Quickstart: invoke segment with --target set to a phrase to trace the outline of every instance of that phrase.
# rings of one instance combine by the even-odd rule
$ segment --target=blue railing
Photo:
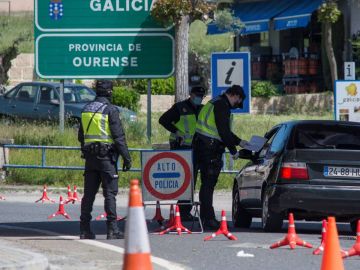
[[[47,150],[53,150],[74,151],[78,151],[80,157],[80,147],[66,146],[46,146],[24,145],[19,145],[7,144],[2,146],[6,149],[25,149],[29,150],[30,149],[41,150],[41,165],[31,164],[11,164],[6,162],[3,167],[7,169],[12,168],[35,169],[48,169],[71,170],[84,170],[84,166],[61,166],[47,165],[46,158]],[[231,157],[227,151],[223,156],[224,165],[222,169],[222,173],[237,173],[237,171],[233,169],[233,161]],[[129,152],[134,153],[139,153],[139,158],[141,161],[141,152],[151,150],[153,149],[129,148]],[[141,172],[141,168],[131,168],[130,171],[133,172]]]

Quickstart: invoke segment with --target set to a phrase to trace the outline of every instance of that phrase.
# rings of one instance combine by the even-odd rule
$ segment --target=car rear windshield
[[[307,149],[347,149],[360,150],[360,125],[350,125],[339,123],[329,124],[322,123],[318,124],[300,124],[295,127],[292,138],[288,148]]]
[[[96,95],[94,91],[93,90],[86,87],[76,86],[65,86],[64,89],[64,102],[67,103],[81,103],[93,101],[96,97]],[[56,89],[59,91],[59,88]]]

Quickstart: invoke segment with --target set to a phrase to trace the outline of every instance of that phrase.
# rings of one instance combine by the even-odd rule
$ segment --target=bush
[[[279,93],[277,88],[275,85],[268,81],[252,81],[251,93],[252,97],[265,97],[270,98],[268,97],[279,95]]]
[[[135,111],[137,111],[139,107],[139,103],[140,97],[139,93],[138,93],[132,89],[127,88],[123,87],[114,87],[113,90],[112,99],[112,103],[119,106],[128,108],[129,109]]]
[[[175,93],[175,81],[174,77],[169,77],[171,78],[163,79],[153,79],[151,80],[151,84],[152,94],[155,95],[174,95]],[[133,87],[136,91],[141,94],[147,94],[147,81],[146,79],[143,79],[134,81]]]

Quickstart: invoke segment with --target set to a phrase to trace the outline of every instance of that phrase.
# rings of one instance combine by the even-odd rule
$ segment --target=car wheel
[[[358,219],[351,221],[350,224],[352,232],[356,234],[357,232],[357,225]]]
[[[267,192],[265,190],[262,201],[262,227],[264,231],[269,232],[273,232],[280,231],[282,227],[283,223],[283,219],[281,214],[276,213],[270,210],[269,203],[269,196]]]
[[[234,227],[245,228],[249,228],[251,224],[252,220],[252,216],[244,209],[240,202],[240,196],[237,183],[235,178],[234,183],[233,189],[232,208],[232,219]]]

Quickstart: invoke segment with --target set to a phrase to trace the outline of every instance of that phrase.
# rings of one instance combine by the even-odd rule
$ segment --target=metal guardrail
[[[41,165],[32,164],[34,165],[24,164],[13,164],[5,162],[6,163],[2,166],[6,169],[12,168],[33,169],[49,169],[70,170],[84,170],[84,166],[49,166],[46,162],[46,158],[47,150],[54,150],[75,151],[79,151],[79,157],[80,155],[80,147],[66,146],[46,146],[24,145],[20,145],[6,144],[1,147],[8,149],[24,149],[28,150],[30,149],[41,150]],[[233,164],[235,163],[227,151],[223,156],[224,165],[221,172],[224,173],[236,173],[239,171],[233,170]],[[154,149],[130,148],[129,147],[129,152],[139,153],[140,159],[141,161],[141,152],[144,151],[152,150]],[[130,171],[133,172],[141,172],[141,168],[131,168]],[[121,168],[119,161],[118,163],[118,168]],[[229,158],[229,162],[227,162],[227,155]]]

